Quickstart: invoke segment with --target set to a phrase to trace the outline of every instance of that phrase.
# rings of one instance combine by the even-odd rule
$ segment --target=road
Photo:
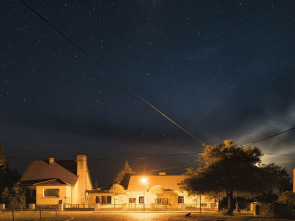
[[[72,212],[67,214],[68,215],[72,217],[74,221],[92,221],[96,220],[103,221],[139,221],[137,220],[146,221],[154,220],[157,221],[166,221],[187,220],[189,219],[185,217],[185,213],[109,213],[83,212]]]
[[[269,221],[270,219],[261,217],[255,217],[251,214],[237,214],[233,216],[222,216],[221,214],[205,213],[200,214],[193,212],[190,217],[185,217],[186,213],[182,213],[174,212],[176,213],[160,212],[162,213],[156,212],[145,212],[147,213],[141,212],[142,213],[134,212],[116,212],[112,213],[104,212],[106,213],[98,212],[64,212],[64,214],[74,218],[71,220],[78,221],[92,221],[96,220],[103,221],[140,221],[188,221],[186,220],[195,221]],[[285,219],[272,219],[270,220],[277,221],[290,221]]]

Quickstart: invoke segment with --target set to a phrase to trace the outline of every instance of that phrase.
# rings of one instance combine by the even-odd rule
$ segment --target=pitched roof
[[[55,179],[58,179],[63,182],[71,185],[75,185],[75,182],[76,184],[78,178],[77,173],[77,162],[74,160],[60,161],[56,161],[52,164],[49,164],[48,161],[38,160],[36,161],[32,161],[23,175],[20,180],[21,183],[26,184],[35,184],[40,183],[40,180],[43,181]]]
[[[169,190],[180,191],[180,187],[179,187],[178,183],[182,181],[185,177],[184,175],[167,175],[159,176],[161,175],[155,176],[140,176],[136,175],[138,176],[131,176],[130,179],[127,191],[141,191],[145,189],[144,185],[141,181],[142,178],[147,178],[148,187],[150,188],[155,185],[159,185],[163,187],[165,190]]]
[[[131,173],[127,173],[127,175],[126,173],[123,179],[120,184],[121,185],[123,186],[125,190],[127,189],[130,181],[130,177],[133,175]]]

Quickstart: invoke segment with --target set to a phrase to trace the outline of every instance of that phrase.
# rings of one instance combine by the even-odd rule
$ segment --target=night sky
[[[289,0],[218,0],[214,1],[190,0],[126,0],[122,1],[100,0],[25,0],[28,4],[106,67],[107,72],[82,53],[20,2],[16,0],[7,0],[0,3],[0,144],[5,147],[5,154],[11,166],[23,173],[30,160],[18,158],[46,159],[52,157],[59,159],[75,159],[77,154],[86,154],[89,159],[89,167],[93,182],[97,180],[101,186],[108,187],[115,175],[123,166],[124,160],[110,160],[110,158],[128,158],[151,155],[177,154],[202,151],[202,145],[159,114],[107,74],[110,70],[159,109],[207,144],[216,144],[225,139],[232,139],[239,144],[245,144],[294,126],[295,118],[295,0]],[[290,170],[295,167],[295,131],[287,133],[257,144],[265,154],[264,162],[274,162]],[[134,171],[139,171],[193,164],[197,155],[174,157],[152,158],[145,160],[128,160]],[[167,170],[168,174],[185,172],[183,168]],[[94,160],[103,158],[107,160]]]

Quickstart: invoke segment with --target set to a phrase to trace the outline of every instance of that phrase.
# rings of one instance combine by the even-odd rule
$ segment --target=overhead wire
[[[282,134],[290,131],[295,129],[295,127],[292,127],[292,128],[282,131],[272,135],[258,140],[242,145],[240,146],[246,146],[250,145],[266,140]]]
[[[51,23],[44,17],[29,5],[23,0],[18,0],[22,3],[31,11],[47,24],[60,35],[73,45],[81,52],[88,57],[104,70],[106,74],[107,74],[124,87],[149,106],[173,124],[186,133],[202,144],[204,144],[204,141],[203,141],[192,133],[173,120],[153,105],[146,99],[136,91],[129,86],[126,82],[121,79],[100,62],[93,56],[81,47],[68,37],[59,29],[56,27]]]

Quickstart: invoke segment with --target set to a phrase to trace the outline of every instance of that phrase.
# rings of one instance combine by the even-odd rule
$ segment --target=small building
[[[139,175],[129,175],[127,181],[126,178],[122,184],[125,189],[125,193],[117,196],[112,195],[108,190],[92,190],[88,191],[90,195],[89,200],[90,203],[100,203],[100,208],[114,208],[151,209],[186,208],[202,208],[202,210],[214,210],[218,209],[218,204],[216,200],[203,195],[190,195],[185,191],[180,189],[179,183],[186,177],[183,175],[167,175],[163,172],[158,175],[143,176]],[[162,191],[158,194],[152,191],[154,186],[161,187]]]
[[[87,190],[92,189],[92,184],[87,164],[87,157],[84,155],[77,155],[77,160],[56,160],[53,158],[49,158],[49,160],[40,160],[32,161],[21,178],[20,183],[25,186],[30,196],[37,206],[42,206],[62,204],[68,205],[73,204],[87,204],[89,196],[88,195]]]

